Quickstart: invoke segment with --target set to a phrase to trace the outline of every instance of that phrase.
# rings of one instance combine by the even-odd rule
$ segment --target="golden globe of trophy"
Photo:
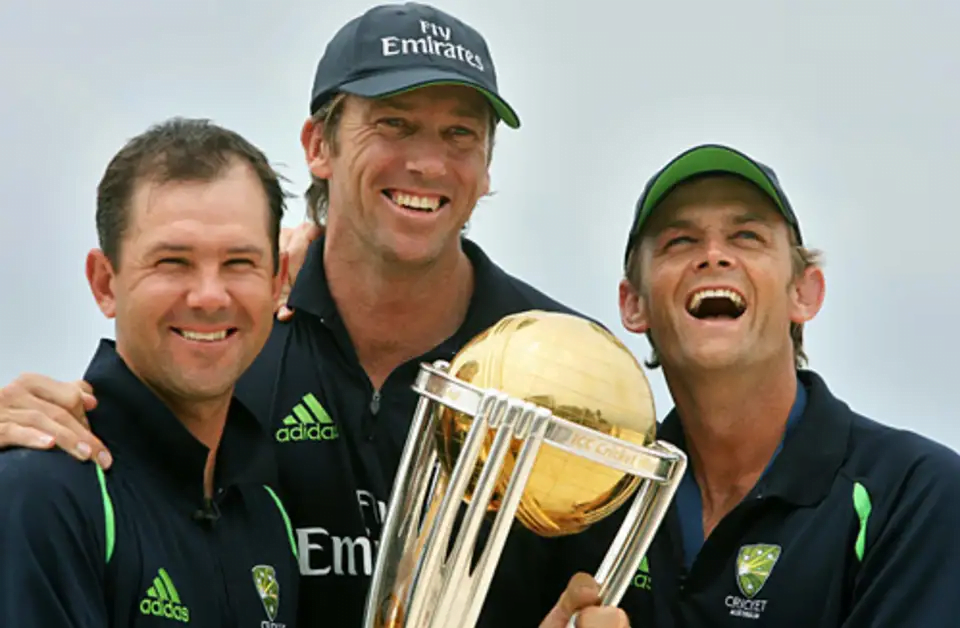
[[[507,316],[468,343],[450,362],[423,364],[414,387],[420,398],[394,484],[366,606],[364,628],[474,628],[513,521],[545,537],[579,533],[632,500],[623,523],[596,574],[603,604],[618,605],[663,519],[685,469],[687,459],[681,450],[656,439],[656,419],[652,393],[641,365],[619,340],[599,325],[578,316],[537,310]],[[474,560],[481,525],[488,516],[493,521],[478,560]]]

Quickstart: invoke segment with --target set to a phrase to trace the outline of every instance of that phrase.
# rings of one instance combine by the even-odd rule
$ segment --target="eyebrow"
[[[734,224],[741,225],[751,223],[758,223],[766,225],[770,225],[772,221],[769,217],[757,212],[752,211],[748,211],[737,216],[733,220]]]
[[[659,224],[654,223],[647,233],[647,237],[655,239],[662,237],[663,234],[669,231],[676,230],[689,230],[697,228],[692,221],[681,219],[675,219]]]
[[[162,253],[188,253],[194,250],[194,247],[187,245],[163,242],[154,245],[149,251],[150,256]],[[260,247],[253,245],[242,245],[227,248],[226,253],[230,255],[263,255],[264,251]]]
[[[406,112],[410,112],[415,110],[416,106],[408,101],[398,99],[396,100],[387,98],[376,101],[372,111],[390,108]],[[460,105],[453,110],[453,116],[475,119],[479,121],[483,120],[483,110],[475,107]]]
[[[696,227],[692,221],[681,219],[675,219],[661,225],[657,231],[661,233],[668,230],[677,229],[691,229]]]

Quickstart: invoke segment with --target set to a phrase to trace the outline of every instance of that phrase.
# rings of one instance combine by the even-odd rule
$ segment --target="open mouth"
[[[237,328],[229,328],[212,332],[202,332],[187,330],[179,328],[172,328],[175,333],[188,340],[200,342],[215,342],[224,340],[236,333]]]
[[[404,209],[424,213],[434,213],[450,202],[447,197],[439,195],[419,195],[391,189],[386,189],[381,193],[396,205]]]
[[[690,315],[701,320],[707,320],[738,319],[746,310],[747,306],[745,298],[735,290],[723,288],[724,289],[705,289],[694,292],[687,301],[687,310]]]

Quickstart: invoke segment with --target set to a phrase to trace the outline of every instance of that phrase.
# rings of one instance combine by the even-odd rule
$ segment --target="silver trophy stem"
[[[456,522],[456,516],[465,496],[467,486],[475,468],[484,442],[488,435],[491,421],[497,421],[506,408],[506,398],[502,395],[490,395],[482,402],[480,415],[471,424],[456,462],[450,475],[449,486],[441,501],[436,519],[432,523],[425,541],[426,548],[415,573],[412,588],[430,592],[430,595],[413,596],[409,601],[407,624],[411,626],[428,626],[438,605],[439,587],[452,575],[443,561],[448,550],[450,535]]]
[[[665,453],[675,456],[667,481],[660,483],[644,480],[626,515],[594,578],[600,586],[601,605],[618,606],[649,548],[667,512],[687,466],[687,459],[683,452],[666,442],[659,441],[650,445],[651,448],[663,449]],[[567,623],[567,628],[575,628],[577,613]]]
[[[543,442],[550,415],[548,411],[538,409],[525,412],[530,431],[524,437],[524,442],[515,462],[515,467],[504,494],[504,500],[493,523],[485,548],[477,566],[469,603],[462,611],[462,623],[445,624],[474,627],[478,619],[491,582],[504,547],[522,496],[523,490],[530,476],[539,451]],[[532,414],[532,422],[528,417]]]
[[[443,626],[443,619],[451,614],[458,615],[462,614],[462,607],[469,604],[474,597],[472,576],[470,567],[475,549],[477,536],[499,476],[500,470],[509,448],[517,422],[518,408],[507,408],[502,422],[498,427],[495,437],[476,484],[474,492],[461,524],[447,567],[447,574],[433,618]]]
[[[663,449],[667,453],[677,455],[667,482],[661,483],[645,481],[641,490],[635,498],[614,543],[609,549],[595,577],[601,586],[601,604],[614,606],[618,605],[648,550],[668,510],[686,467],[686,458],[682,451],[663,441],[658,441],[649,447]]]
[[[429,483],[427,475],[436,471],[436,450],[434,446],[436,416],[430,411],[430,399],[420,398],[392,488],[388,511],[382,529],[380,542],[365,611],[365,625],[374,626],[382,605],[389,600],[382,600],[376,593],[382,591],[391,591],[386,585],[396,582],[398,573],[415,552],[422,507]],[[425,385],[431,374],[422,371],[418,377],[418,384]],[[446,365],[436,364],[440,368]]]

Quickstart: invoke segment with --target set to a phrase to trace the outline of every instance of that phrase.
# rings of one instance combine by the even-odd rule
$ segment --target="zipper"
[[[205,500],[205,509],[215,514],[215,518],[209,522],[206,527],[209,551],[215,567],[215,571],[220,584],[220,614],[224,621],[225,625],[235,625],[234,610],[231,601],[228,584],[220,553],[220,541],[222,525],[219,520],[222,515],[220,504],[224,497],[225,490],[221,487],[216,490],[213,498]]]
[[[365,416],[362,422],[362,426],[365,439],[368,442],[372,442],[376,439],[375,428],[375,422],[380,409],[381,395],[380,389],[373,391],[368,407],[369,411],[369,415]]]

